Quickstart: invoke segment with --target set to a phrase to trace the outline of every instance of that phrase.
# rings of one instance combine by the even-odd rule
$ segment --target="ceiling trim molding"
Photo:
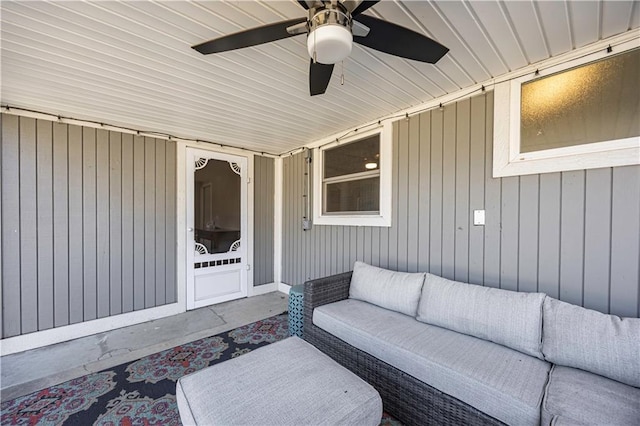
[[[6,105],[0,106],[0,112],[7,114],[61,123],[66,124],[117,132],[158,139],[171,141],[179,143],[183,143],[193,147],[200,147],[204,144],[230,152],[239,153],[250,153],[271,158],[279,158],[281,155],[251,149],[228,145],[216,142],[198,139],[193,139],[183,138],[163,133],[158,133],[147,130],[140,130],[104,123],[67,117],[44,112]]]

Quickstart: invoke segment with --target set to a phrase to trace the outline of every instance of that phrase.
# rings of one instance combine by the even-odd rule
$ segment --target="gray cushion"
[[[382,307],[415,317],[425,275],[424,273],[408,273],[392,271],[368,265],[362,262],[355,261],[349,292],[349,297],[375,304]]]
[[[573,419],[563,416],[554,416],[551,422],[551,426],[584,426],[584,424],[577,421]],[[540,424],[544,424],[546,423],[542,423]]]
[[[530,293],[516,292],[451,281],[431,274],[427,274],[418,311],[417,320],[504,345],[522,352],[542,359],[541,346],[542,304],[545,297],[544,293]]]
[[[368,384],[315,348],[297,337],[292,337],[230,360],[220,363],[179,379],[176,388],[177,402],[181,418],[184,424],[217,425],[335,425],[379,425],[382,414],[382,403],[378,392]]]
[[[632,425],[637,426],[640,422],[640,389],[626,385],[610,379],[577,369],[555,365],[551,371],[542,407],[542,425],[572,425],[576,424],[589,425]]]
[[[543,361],[494,343],[416,321],[414,318],[360,301],[349,299],[315,308],[313,316],[314,324],[356,347],[440,390],[508,424],[527,425],[537,425],[540,420],[540,405],[550,365]]]
[[[578,368],[622,382],[631,386],[640,387],[640,318],[622,318],[587,309],[548,297],[544,303],[544,322],[542,351],[546,360],[561,365]]]

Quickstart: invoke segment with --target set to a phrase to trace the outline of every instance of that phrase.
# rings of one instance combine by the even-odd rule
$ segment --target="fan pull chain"
[[[316,42],[317,40],[315,34],[313,34],[314,49],[313,54],[313,62],[316,63],[317,63],[317,59]]]
[[[344,61],[345,60],[341,61],[341,85],[344,85]]]

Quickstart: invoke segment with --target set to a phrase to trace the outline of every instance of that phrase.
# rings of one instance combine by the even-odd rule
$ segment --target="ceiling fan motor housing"
[[[350,14],[339,4],[337,5],[329,5],[324,9],[316,12],[309,20],[309,33],[307,41],[308,52],[311,58],[315,61],[322,64],[334,64],[341,61],[351,53],[353,40],[351,29],[352,22]]]

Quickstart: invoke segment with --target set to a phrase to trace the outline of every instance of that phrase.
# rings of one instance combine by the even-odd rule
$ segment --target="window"
[[[391,226],[391,158],[392,154],[391,125],[389,124],[370,131],[361,133],[356,136],[317,150],[314,172],[315,190],[314,195],[314,223],[321,225],[346,225]]]
[[[640,73],[640,49],[630,49],[632,42],[616,46],[615,52],[609,53],[604,49],[552,67],[536,76],[530,75],[496,85],[495,92],[494,177],[519,175],[635,164],[640,164],[640,91],[637,86]]]

